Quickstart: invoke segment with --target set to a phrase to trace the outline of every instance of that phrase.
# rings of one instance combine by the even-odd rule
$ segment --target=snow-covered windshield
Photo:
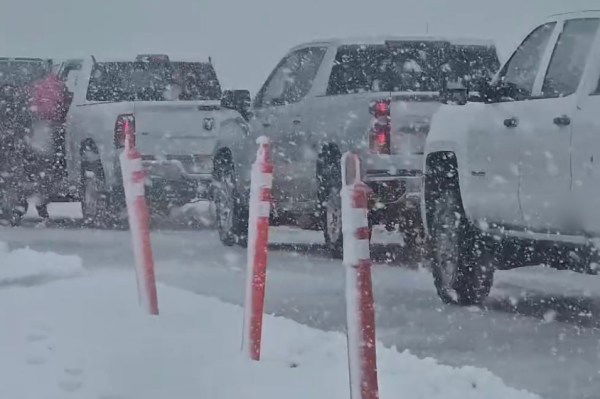
[[[177,62],[102,62],[95,65],[91,75],[86,98],[90,101],[131,101],[218,100],[221,96],[221,89],[215,72],[211,64],[207,63]]]
[[[477,81],[483,78],[490,78],[500,66],[494,47],[470,45],[451,45],[446,42],[422,41],[407,41],[405,42],[390,42],[385,45],[353,45],[341,46],[338,50],[328,88],[328,95],[368,92],[436,92],[442,90],[447,80]]]
[[[42,78],[49,72],[49,64],[43,60],[35,61],[5,60],[0,59],[0,86],[5,85],[23,86]]]

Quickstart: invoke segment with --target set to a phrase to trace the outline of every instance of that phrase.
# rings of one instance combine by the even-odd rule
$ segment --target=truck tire
[[[4,222],[12,227],[16,227],[21,226],[22,220],[28,209],[28,203],[26,199],[20,197],[15,193],[8,191],[4,192],[0,201],[0,219],[4,220]]]
[[[318,195],[321,224],[324,236],[325,246],[333,258],[339,259],[343,257],[343,244],[341,199],[340,195],[341,187],[341,168],[340,164],[341,154],[335,145],[329,145],[324,147],[317,161],[317,180],[319,184],[319,190]]]
[[[100,162],[82,163],[81,178],[81,202],[83,219],[85,224],[95,227],[109,227],[113,219],[110,215],[109,202],[107,190],[104,179],[104,172]]]
[[[237,244],[243,247],[247,247],[248,231],[248,211],[247,207],[235,188],[235,177],[233,165],[228,161],[217,161],[219,164],[216,173],[216,184],[213,192],[216,211],[216,222],[221,242],[228,247]]]
[[[453,174],[443,170],[435,179],[431,179],[426,190],[426,198],[430,236],[430,244],[432,255],[432,262],[431,266],[435,284],[439,297],[446,303],[462,305],[473,305],[480,304],[489,294],[493,281],[494,269],[491,252],[487,249],[479,231],[469,223],[464,212],[456,174],[452,177],[447,177]]]
[[[324,218],[323,222],[324,226],[323,231],[326,246],[333,258],[340,259],[343,257],[343,243],[342,220],[341,200],[339,187],[332,185],[326,198],[323,212]]]

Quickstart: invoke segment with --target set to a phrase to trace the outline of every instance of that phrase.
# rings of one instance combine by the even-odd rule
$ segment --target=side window
[[[79,75],[79,71],[81,70],[82,66],[81,62],[73,62],[68,64],[60,71],[59,78],[64,81],[67,88],[73,94]]]
[[[272,106],[282,105],[299,101],[309,92],[325,53],[326,48],[309,48],[296,51],[284,58],[275,69],[262,89],[257,98],[256,106]]]
[[[555,47],[552,57],[544,82],[542,91],[543,97],[556,97],[567,96],[575,93],[580,83],[589,54],[598,29],[599,23],[599,19],[577,19],[566,21],[563,30]]]
[[[504,67],[500,75],[502,82],[511,88],[516,95],[512,97],[516,100],[531,97],[536,77],[543,57],[556,23],[554,22],[540,26],[531,33],[518,48]]]
[[[312,85],[326,52],[326,48],[319,47],[305,49],[300,58],[299,68],[298,68],[294,77],[294,81],[286,95],[286,102],[292,103],[297,102],[306,96],[312,87]]]

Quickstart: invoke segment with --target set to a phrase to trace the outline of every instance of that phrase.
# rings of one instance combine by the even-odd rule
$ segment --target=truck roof
[[[588,10],[579,10],[559,13],[553,14],[548,17],[548,19],[554,19],[558,17],[563,18],[589,17],[591,16],[600,17],[600,9],[590,9]]]
[[[446,41],[458,45],[469,45],[478,46],[495,47],[494,41],[492,40],[473,38],[464,38],[447,36],[421,35],[406,35],[404,36],[384,36],[362,37],[334,38],[310,41],[294,47],[293,50],[313,45],[333,45],[337,46],[348,45],[359,45],[363,44],[368,45],[385,44],[386,41]]]
[[[100,55],[100,56],[93,54],[87,57],[93,56],[97,62],[135,62],[138,55],[137,54],[129,57],[120,55],[121,56]],[[208,57],[203,59],[197,56],[181,55],[182,56],[167,54],[170,62],[183,62],[206,63],[211,63],[210,57]]]
[[[52,61],[49,59],[36,58],[26,57],[0,57],[0,62],[5,62],[9,61],[14,62],[40,62],[44,63]]]

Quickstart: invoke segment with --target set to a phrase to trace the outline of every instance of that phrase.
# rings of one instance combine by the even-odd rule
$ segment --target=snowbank
[[[0,286],[23,281],[31,282],[38,279],[45,279],[60,278],[72,276],[79,274],[83,271],[81,259],[76,256],[65,256],[52,253],[42,253],[34,251],[28,248],[18,249],[11,252],[5,243],[0,242]]]
[[[100,274],[65,280],[26,288],[0,289],[0,317],[4,327],[0,329],[0,397],[30,399],[98,398],[109,399],[142,398],[206,398],[217,399],[246,398],[312,398],[348,398],[346,341],[344,335],[315,330],[288,320],[269,316],[265,318],[263,360],[259,363],[247,361],[240,352],[242,308],[161,285],[159,291],[161,315],[156,317],[145,316],[138,306],[133,270],[128,274]],[[534,398],[538,396],[508,387],[497,377],[485,370],[470,367],[456,368],[439,365],[432,359],[420,359],[406,352],[401,353],[378,346],[381,398],[477,399]]]

